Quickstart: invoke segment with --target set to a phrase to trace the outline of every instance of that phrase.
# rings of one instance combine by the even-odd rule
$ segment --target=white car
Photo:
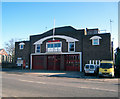
[[[86,64],[84,67],[84,69],[85,75],[90,74],[96,74],[97,72],[96,65],[92,64]]]

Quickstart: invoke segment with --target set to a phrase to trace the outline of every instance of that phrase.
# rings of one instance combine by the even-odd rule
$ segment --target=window
[[[100,68],[104,68],[109,69],[107,68],[112,68],[113,64],[112,66],[112,63],[101,63],[100,66]]]
[[[40,44],[37,44],[36,47],[36,53],[40,53]]]
[[[49,49],[51,46],[51,44],[46,45],[48,46]]]
[[[24,49],[25,42],[24,44],[23,42],[19,44],[19,49],[21,49],[19,50]]]
[[[52,43],[47,43],[47,47],[46,45],[47,52],[61,52],[61,42],[50,42]]]
[[[94,36],[89,39],[92,40],[92,45],[100,45],[99,40],[102,39],[100,36]]]
[[[85,68],[88,69],[89,69],[89,65],[85,65]]]
[[[99,45],[99,39],[93,39],[92,41],[92,45]]]
[[[95,68],[94,65],[90,65],[90,69],[94,69]]]
[[[2,61],[4,61],[4,55],[2,55]]]
[[[73,42],[69,42],[69,51],[75,51],[75,43]]]
[[[20,45],[20,49],[23,49],[24,45]]]

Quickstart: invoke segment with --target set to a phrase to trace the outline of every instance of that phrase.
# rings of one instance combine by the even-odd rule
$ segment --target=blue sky
[[[109,33],[110,29],[110,19],[113,20],[112,25],[112,38],[114,38],[115,49],[118,45],[118,3],[116,2],[55,2],[57,3],[53,2],[3,2],[2,5],[2,44],[0,47],[1,48],[5,47],[4,46],[4,42],[6,42],[13,38],[17,40],[22,39],[28,39],[30,35],[34,35],[42,33],[53,28],[53,21],[55,16],[56,24],[55,22],[55,27],[68,26],[72,26],[77,29],[94,28],[98,28],[101,30],[107,30]]]

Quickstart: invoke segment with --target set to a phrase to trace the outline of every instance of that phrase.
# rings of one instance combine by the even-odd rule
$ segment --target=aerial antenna
[[[55,29],[55,19],[54,17],[54,22],[53,33],[53,40],[56,40],[54,39]]]
[[[112,22],[113,22],[110,18],[110,33],[112,33]]]

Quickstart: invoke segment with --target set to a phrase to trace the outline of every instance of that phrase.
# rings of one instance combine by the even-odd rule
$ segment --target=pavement
[[[50,70],[52,71],[48,70],[50,71],[46,70],[18,70],[12,69],[14,70],[10,69],[2,69],[3,72],[11,73],[24,74],[32,74],[41,76],[54,77],[62,77],[75,78],[82,78],[83,75],[84,77],[84,73],[83,72],[79,72],[67,71],[54,71]]]
[[[39,77],[50,77],[65,78],[74,78],[81,79],[92,80],[107,81],[112,81],[117,82],[120,80],[117,78],[99,78],[98,76],[92,75],[85,76],[83,72],[69,71],[54,71],[50,70],[52,71],[44,70],[24,70],[10,69],[3,69],[1,70],[5,73],[13,74],[24,75],[22,74],[27,75],[33,75]]]

